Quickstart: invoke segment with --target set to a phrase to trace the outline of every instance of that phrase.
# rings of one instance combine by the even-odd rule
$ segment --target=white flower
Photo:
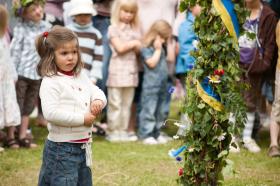
[[[219,136],[218,136],[217,140],[218,138],[218,141],[221,141],[225,139],[225,134],[227,133],[223,133]]]

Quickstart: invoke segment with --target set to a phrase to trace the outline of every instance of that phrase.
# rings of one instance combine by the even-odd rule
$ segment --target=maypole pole
[[[193,70],[188,73],[187,84],[187,93],[183,110],[191,122],[191,126],[185,137],[184,142],[186,148],[185,153],[185,161],[183,169],[180,175],[179,183],[183,185],[218,185],[219,181],[223,179],[221,172],[223,167],[227,164],[226,160],[233,135],[239,134],[243,127],[246,117],[246,108],[241,94],[245,87],[245,85],[241,83],[240,78],[242,73],[238,65],[239,59],[238,38],[242,31],[241,29],[246,17],[245,4],[243,0],[182,0],[180,6],[181,11],[185,10],[189,7],[198,4],[202,7],[202,11],[199,17],[195,19],[194,29],[199,39],[198,50],[194,51],[192,55],[196,58],[196,64]]]

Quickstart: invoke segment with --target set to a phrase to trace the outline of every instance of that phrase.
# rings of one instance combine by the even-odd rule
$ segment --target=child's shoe
[[[119,133],[115,132],[113,133],[112,133],[106,136],[106,140],[108,140],[110,142],[120,142],[121,140]]]
[[[254,139],[250,138],[245,138],[244,140],[243,138],[244,146],[245,148],[249,150],[249,151],[253,153],[257,153],[261,151],[260,147],[258,146]]]
[[[156,139],[159,145],[160,144],[165,144],[169,141],[170,141],[168,137],[161,135]]]
[[[157,145],[158,143],[158,142],[155,138],[151,137],[149,137],[144,139],[143,140],[143,144],[150,145]]]
[[[121,133],[121,135],[122,141],[133,142],[133,141],[137,141],[138,139],[138,138],[135,134],[134,132],[124,132],[126,133]]]

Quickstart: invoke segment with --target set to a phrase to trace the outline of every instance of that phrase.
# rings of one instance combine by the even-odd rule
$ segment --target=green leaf
[[[228,151],[226,150],[224,150],[218,154],[218,158],[224,157],[224,156],[228,155]]]

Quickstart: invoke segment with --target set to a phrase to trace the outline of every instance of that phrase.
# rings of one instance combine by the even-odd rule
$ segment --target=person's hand
[[[92,82],[95,86],[97,82],[97,80],[92,80]]]
[[[91,127],[96,117],[96,116],[91,113],[86,113],[84,116],[84,125],[88,127]]]
[[[138,52],[138,50],[139,52],[142,46],[142,43],[138,40],[133,41],[135,42],[134,45],[134,50]]]
[[[162,47],[162,45],[164,41],[159,35],[157,35],[154,41],[153,45],[156,50],[160,50]]]
[[[132,49],[136,51],[136,52],[140,51],[141,47],[142,47],[142,43],[138,40],[131,40],[133,41],[129,41],[131,42],[129,43]]]
[[[96,116],[100,114],[102,110],[104,105],[102,100],[95,100],[91,102],[91,113]]]

